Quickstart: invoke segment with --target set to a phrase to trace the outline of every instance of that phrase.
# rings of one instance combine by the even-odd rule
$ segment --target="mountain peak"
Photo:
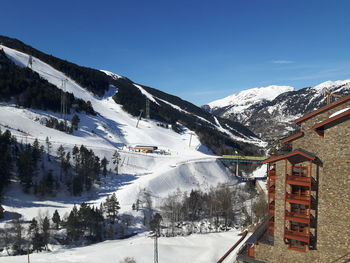
[[[234,105],[235,106],[239,106],[250,105],[255,102],[259,102],[265,100],[271,101],[281,94],[287,92],[296,90],[290,86],[286,86],[270,85],[270,86],[254,88],[246,90],[244,90],[221,99],[208,103],[209,107],[212,108],[221,107],[225,107]]]
[[[346,80],[341,80],[333,81],[329,80],[321,83],[313,87],[313,89],[318,90],[323,90],[325,88],[330,88],[337,87],[350,83],[350,79]]]

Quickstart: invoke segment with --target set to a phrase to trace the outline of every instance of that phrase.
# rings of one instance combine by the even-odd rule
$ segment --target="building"
[[[266,219],[256,230],[241,249],[237,257],[238,262],[260,263],[265,262],[290,262],[297,263],[302,262],[325,263],[350,262],[350,95],[306,115],[294,121],[300,126],[300,132],[282,141],[292,145],[292,151],[284,154],[271,157],[264,162],[268,165],[268,215]]]

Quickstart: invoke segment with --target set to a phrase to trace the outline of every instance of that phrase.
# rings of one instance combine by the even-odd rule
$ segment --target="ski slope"
[[[224,166],[218,162],[215,156],[210,155],[210,151],[202,145],[196,135],[192,136],[191,145],[189,145],[192,132],[183,126],[184,133],[179,134],[170,129],[158,127],[156,121],[150,120],[141,120],[137,129],[137,119],[124,111],[120,105],[116,104],[112,97],[118,90],[118,87],[111,86],[104,96],[98,97],[86,90],[64,74],[33,56],[32,70],[57,87],[62,89],[62,80],[66,81],[66,91],[73,93],[75,97],[91,102],[91,103],[98,116],[87,115],[82,113],[78,114],[80,119],[79,130],[70,135],[44,126],[41,122],[42,118],[51,116],[60,119],[60,115],[56,113],[30,109],[18,108],[10,103],[0,104],[0,126],[2,130],[8,129],[21,141],[31,143],[37,138],[41,144],[45,144],[46,136],[53,145],[52,152],[54,154],[59,146],[63,145],[66,151],[82,144],[91,149],[100,157],[105,157],[110,160],[115,150],[118,149],[121,155],[122,163],[119,176],[109,178],[93,192],[85,194],[81,197],[73,197],[62,194],[48,200],[39,200],[32,196],[21,193],[17,185],[11,185],[4,198],[3,205],[6,211],[12,211],[22,214],[25,219],[30,219],[38,214],[47,211],[50,215],[56,209],[63,214],[71,209],[73,205],[83,202],[98,204],[104,200],[108,194],[115,192],[121,205],[121,212],[129,211],[140,190],[145,189],[153,196],[154,202],[179,188],[183,191],[188,191],[194,188],[207,189],[213,185],[232,180],[230,174]],[[170,153],[170,155],[148,154],[128,151],[126,146],[138,144],[153,145]],[[20,67],[25,67],[29,59],[29,55],[4,46],[0,46],[11,60]],[[108,168],[113,169],[111,163]],[[112,73],[104,71],[107,75]],[[72,115],[67,118],[71,119]]]

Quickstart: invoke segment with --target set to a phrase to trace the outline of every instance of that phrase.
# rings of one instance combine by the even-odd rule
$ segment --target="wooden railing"
[[[287,220],[300,223],[309,224],[310,224],[311,216],[312,216],[309,212],[303,213],[294,213],[286,210],[285,212],[286,220]]]
[[[285,238],[291,239],[303,242],[309,244],[310,242],[310,233],[308,227],[307,229],[306,227],[304,232],[290,230],[288,229],[285,230]]]

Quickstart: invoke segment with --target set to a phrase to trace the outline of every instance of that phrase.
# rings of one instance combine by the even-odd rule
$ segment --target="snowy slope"
[[[37,215],[39,210],[43,212],[47,210],[51,215],[56,208],[63,214],[71,209],[73,205],[84,201],[98,204],[105,199],[106,195],[116,192],[123,211],[131,210],[131,204],[135,201],[137,193],[144,188],[151,193],[155,200],[179,188],[185,191],[194,188],[206,189],[212,185],[232,180],[228,171],[214,157],[205,153],[210,153],[199,141],[198,137],[184,126],[181,134],[175,132],[171,129],[167,129],[157,126],[157,122],[150,120],[141,120],[137,129],[136,127],[137,119],[125,112],[120,105],[116,104],[112,97],[118,90],[118,87],[113,87],[102,97],[98,97],[89,92],[65,75],[33,56],[33,64],[32,69],[57,87],[62,89],[62,80],[66,80],[66,90],[75,96],[91,103],[98,116],[79,114],[80,121],[79,130],[70,135],[54,129],[48,128],[41,124],[40,118],[53,116],[59,119],[59,114],[30,109],[18,108],[8,103],[0,105],[0,126],[2,130],[9,129],[21,142],[33,142],[36,137],[43,145],[47,136],[53,144],[52,152],[54,153],[61,143],[68,151],[74,146],[83,144],[94,151],[100,157],[104,156],[110,160],[114,152],[118,148],[121,154],[122,164],[118,178],[112,178],[105,182],[97,192],[90,193],[78,198],[63,196],[58,196],[48,201],[39,200],[33,197],[20,193],[17,185],[12,185],[10,189],[5,195],[3,204],[6,211],[15,211],[22,214],[27,220]],[[130,152],[127,147],[128,145],[144,144],[157,146],[161,149],[168,151],[170,155],[149,154]],[[22,67],[27,65],[29,56],[13,49],[1,46],[9,58]],[[189,142],[192,135],[190,148]]]
[[[140,235],[132,238],[121,240],[108,241],[85,247],[66,249],[59,249],[50,253],[35,253],[30,255],[31,262],[44,263],[65,263],[69,262],[74,263],[117,263],[126,257],[133,257],[139,263],[149,263],[153,262],[153,239],[144,235]],[[159,238],[158,242],[159,262],[174,263],[203,263],[216,262],[240,237],[238,231],[230,231],[224,233],[202,234],[204,235],[197,234],[185,237]],[[13,263],[27,262],[27,256],[10,257],[0,258],[0,262]],[[240,245],[230,254],[231,263],[235,260],[234,255],[239,251]]]

